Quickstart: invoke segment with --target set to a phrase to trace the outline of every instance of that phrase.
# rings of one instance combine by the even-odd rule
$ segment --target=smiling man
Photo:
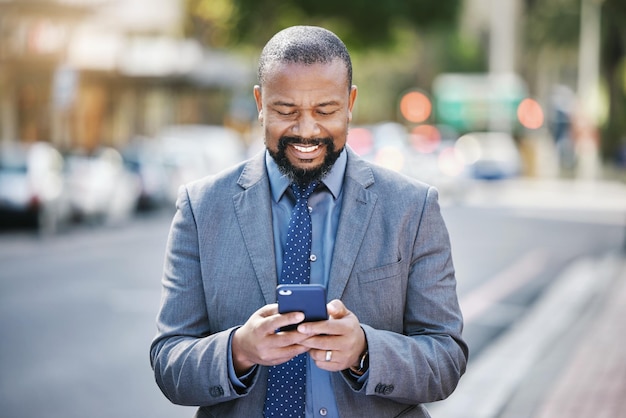
[[[339,417],[429,417],[423,403],[442,400],[452,393],[465,370],[468,351],[461,334],[463,324],[456,293],[456,283],[447,230],[439,211],[436,189],[363,161],[345,144],[358,89],[352,85],[352,67],[349,54],[338,36],[320,27],[296,26],[277,33],[261,52],[254,94],[267,150],[225,172],[181,186],[168,242],[163,277],[162,304],[157,321],[158,332],[151,346],[151,361],[160,390],[174,403],[199,406],[196,416],[260,417],[264,416]],[[306,323],[301,312],[279,313],[276,301],[276,285],[283,283],[313,283],[326,288],[328,320]],[[296,330],[277,332],[280,328],[296,324]]]
[[[352,85],[351,65],[350,58],[344,50],[331,50],[332,43],[315,53],[310,52],[304,66],[302,57],[295,52],[282,56],[289,41],[290,31],[278,34],[264,49],[259,67],[259,84],[253,90],[259,113],[259,119],[265,129],[265,143],[269,152],[282,172],[293,181],[308,183],[326,175],[340,155],[346,143],[349,123],[352,118],[352,112],[358,89]]]

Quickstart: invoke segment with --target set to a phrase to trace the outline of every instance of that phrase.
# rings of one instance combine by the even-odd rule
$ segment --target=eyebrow
[[[279,106],[294,107],[295,105],[295,104],[288,102],[280,101],[276,101],[271,104],[274,106]]]
[[[319,104],[314,105],[314,107],[322,107],[335,106],[339,106],[340,104],[338,101],[332,100],[331,101],[318,103]],[[296,107],[297,106],[293,103],[279,100],[272,103],[273,106],[275,106]]]

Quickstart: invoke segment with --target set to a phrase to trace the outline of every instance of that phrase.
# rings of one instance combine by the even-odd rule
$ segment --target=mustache
[[[280,149],[284,149],[289,144],[297,144],[307,146],[324,145],[328,145],[333,144],[333,140],[329,137],[319,138],[305,138],[293,136],[283,136],[279,138],[278,147]]]

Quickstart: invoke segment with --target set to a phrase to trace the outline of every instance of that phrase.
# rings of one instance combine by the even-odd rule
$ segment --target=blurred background
[[[442,210],[450,229],[461,300],[476,375],[507,375],[502,370],[519,370],[511,380],[477,384],[482,396],[460,386],[454,398],[433,407],[441,417],[475,417],[483,397],[503,400],[488,416],[534,416],[543,406],[567,359],[576,353],[576,344],[561,345],[569,326],[549,327],[526,357],[525,367],[507,355],[497,374],[479,366],[545,302],[557,284],[585,290],[571,307],[571,321],[592,320],[617,281],[626,243],[626,4],[623,0],[423,0],[280,2],[265,0],[0,0],[0,367],[0,409],[6,417],[192,416],[191,409],[171,405],[159,392],[149,369],[148,350],[158,307],[164,248],[178,185],[232,165],[263,149],[252,92],[260,49],[276,31],[294,24],[323,25],[339,35],[351,51],[359,95],[348,140],[353,149],[367,159],[439,187]],[[562,300],[540,318],[546,323],[563,308]],[[541,364],[541,386],[531,365]],[[570,277],[586,270],[582,283]]]

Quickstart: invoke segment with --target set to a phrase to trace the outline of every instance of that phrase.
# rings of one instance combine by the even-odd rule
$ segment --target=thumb
[[[340,300],[335,299],[327,304],[327,309],[329,316],[335,319],[341,318],[349,314],[350,312]]]

